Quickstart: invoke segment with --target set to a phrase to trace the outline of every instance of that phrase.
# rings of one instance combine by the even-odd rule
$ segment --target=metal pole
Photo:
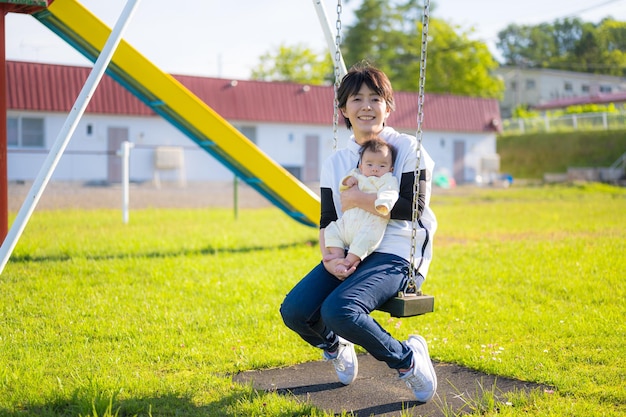
[[[238,217],[238,207],[239,209],[238,200],[239,195],[238,188],[239,180],[237,176],[235,174],[234,178],[233,187],[233,199],[234,213],[234,217],[237,221]]]
[[[346,75],[347,71],[346,66],[340,51],[339,52],[335,41],[337,36],[332,33],[332,27],[327,15],[324,5],[322,0],[313,0],[314,5],[327,42],[328,48],[333,58],[338,52],[340,56],[340,78]]]
[[[123,141],[118,155],[122,158],[122,203],[123,223],[127,224],[129,220],[129,181],[130,183],[129,175],[129,171],[130,149],[135,145],[128,141]]]
[[[8,145],[7,134],[7,85],[5,39],[6,39],[5,26],[6,5],[0,5],[0,96],[0,239],[4,240],[8,232],[8,218],[9,214],[8,205],[8,153],[7,149]]]
[[[128,1],[106,43],[68,116],[42,166],[9,232],[0,249],[0,275],[4,269],[13,250],[55,169],[93,94],[122,38],[123,33],[140,0],[128,0]]]

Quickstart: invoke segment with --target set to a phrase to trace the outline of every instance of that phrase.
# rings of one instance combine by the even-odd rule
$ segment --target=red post
[[[8,233],[8,183],[7,144],[7,85],[6,62],[6,52],[5,17],[7,13],[6,5],[0,3],[0,101],[0,241],[4,241]]]

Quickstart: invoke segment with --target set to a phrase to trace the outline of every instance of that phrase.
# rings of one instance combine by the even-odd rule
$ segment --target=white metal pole
[[[2,273],[10,256],[30,217],[55,169],[93,94],[122,38],[123,33],[140,0],[128,0],[126,5],[107,41],[96,61],[93,68],[44,162],[19,212],[0,249],[0,274]]]
[[[135,145],[128,141],[123,141],[120,148],[119,155],[122,160],[122,203],[123,223],[127,224],[129,220],[129,186],[130,178],[129,171],[130,149]]]
[[[340,56],[340,79],[347,74],[347,70],[343,58],[340,51],[337,51],[336,41],[336,35],[332,33],[332,27],[327,15],[323,2],[323,0],[313,0],[314,5],[328,45],[328,47],[332,57],[335,57],[338,52]]]

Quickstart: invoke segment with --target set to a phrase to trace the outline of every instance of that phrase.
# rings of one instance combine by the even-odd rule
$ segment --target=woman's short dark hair
[[[343,78],[338,89],[337,94],[338,108],[345,109],[349,97],[358,93],[363,83],[364,83],[373,91],[378,95],[385,100],[387,106],[392,112],[395,108],[395,103],[393,97],[393,90],[390,81],[385,73],[366,62],[354,64]],[[343,116],[348,129],[353,128],[348,118]]]

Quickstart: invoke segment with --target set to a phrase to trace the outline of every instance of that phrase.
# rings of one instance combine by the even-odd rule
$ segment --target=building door
[[[122,161],[117,152],[121,149],[121,145],[124,141],[128,141],[129,135],[128,128],[122,127],[109,127],[107,131],[107,179],[108,183],[120,183],[122,178]]]
[[[303,175],[302,181],[306,182],[314,182],[319,181],[319,136],[315,135],[307,135],[305,138],[305,157]]]
[[[453,148],[453,178],[457,184],[461,184],[465,182],[465,161],[464,163],[465,155],[465,141],[454,141]]]

